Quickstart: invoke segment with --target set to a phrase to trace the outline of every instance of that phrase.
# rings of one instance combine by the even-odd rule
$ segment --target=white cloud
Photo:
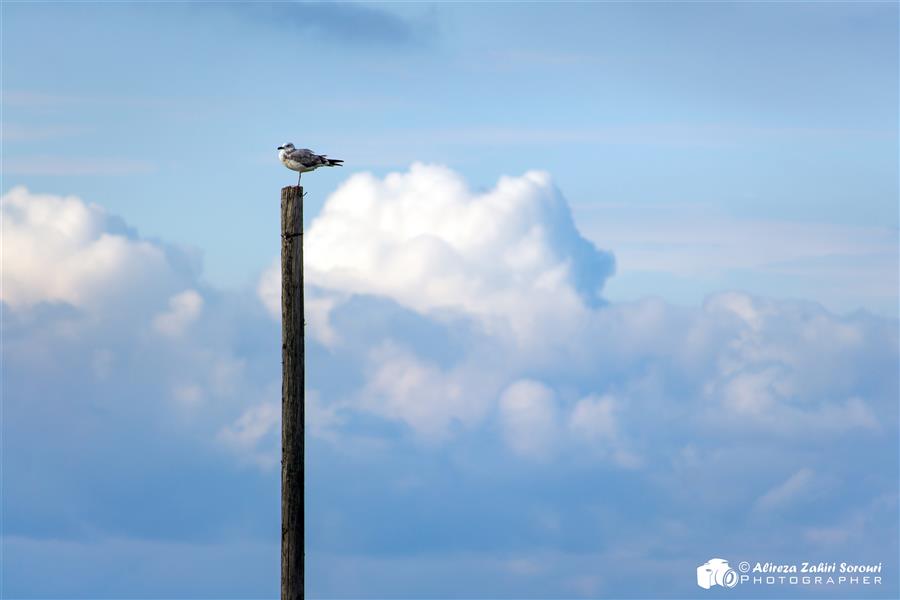
[[[115,216],[78,198],[32,193],[18,186],[2,196],[3,241],[2,292],[6,322],[4,341],[23,373],[29,373],[32,380],[42,378],[49,363],[60,388],[87,375],[90,382],[78,385],[78,403],[96,403],[108,411],[108,418],[124,418],[131,411],[170,426],[189,437],[215,444],[216,432],[246,410],[247,403],[264,401],[259,392],[270,380],[246,369],[248,361],[235,341],[238,321],[249,322],[249,315],[235,315],[227,293],[215,306],[208,306],[198,289],[198,278],[188,257],[159,242],[144,240]],[[246,443],[258,422],[246,417],[221,435],[234,446]],[[261,465],[269,459],[252,449],[252,460]],[[28,386],[18,396],[31,398]],[[201,317],[209,318],[211,327],[204,327]],[[277,390],[266,394],[277,399]]]
[[[269,402],[265,402],[254,406],[248,409],[231,424],[224,427],[218,433],[218,439],[237,454],[241,460],[251,462],[265,469],[270,469],[277,465],[280,459],[277,450],[272,448],[272,444],[264,444],[267,438],[273,438],[281,422],[281,413],[279,405]]]
[[[722,392],[723,403],[735,413],[759,415],[765,414],[766,410],[771,410],[776,401],[776,396],[778,392],[775,388],[779,382],[777,369],[768,369],[757,373],[742,372],[726,382],[723,387]]]
[[[866,356],[896,348],[896,333],[868,316],[838,317],[811,303],[770,300],[735,291],[710,295],[699,308],[680,308],[653,298],[605,306],[597,296],[612,267],[612,258],[585,242],[571,221],[565,201],[542,172],[502,178],[494,189],[473,194],[458,175],[445,168],[418,164],[405,173],[391,173],[381,180],[367,174],[354,175],[329,198],[307,235],[306,259],[311,333],[337,353],[343,336],[355,337],[357,346],[378,348],[364,362],[365,383],[356,396],[355,407],[407,425],[419,438],[445,441],[466,430],[477,430],[496,415],[512,432],[515,403],[504,406],[500,391],[520,380],[539,379],[553,392],[553,413],[594,457],[626,467],[637,467],[646,459],[634,433],[669,418],[703,427],[789,436],[879,429],[891,384],[861,396]],[[367,334],[365,302],[338,323],[332,318],[355,295],[382,297],[463,335],[467,352],[449,367],[423,358],[420,351],[444,347],[439,338],[418,346],[401,341],[403,330]],[[274,314],[278,313],[278,273],[275,266],[260,280],[259,295]],[[548,427],[532,444],[575,451],[575,445],[560,439],[566,427]],[[520,443],[517,453],[530,454]]]
[[[188,326],[199,317],[203,306],[203,298],[194,290],[187,290],[172,296],[169,300],[169,309],[155,317],[153,321],[154,328],[161,334],[173,337],[181,336]]]
[[[540,461],[548,461],[552,455],[559,436],[559,427],[556,400],[553,391],[540,382],[531,380],[521,380],[513,383],[501,394],[499,401],[499,417],[505,441],[514,452],[524,457]]]
[[[478,317],[488,328],[511,328],[518,336],[528,333],[539,319],[568,318],[598,300],[604,281],[612,273],[613,257],[594,248],[578,234],[565,203],[545,173],[530,172],[520,177],[502,177],[493,189],[480,194],[470,191],[461,176],[443,167],[415,163],[407,173],[392,173],[381,181],[368,174],[353,175],[330,197],[307,233],[305,256],[308,281],[315,286],[339,292],[387,296],[412,309],[429,314],[457,311]]]
[[[306,425],[308,434],[335,442],[339,439],[337,430],[343,422],[341,411],[342,407],[336,403],[326,404],[322,402],[320,394],[315,390],[307,389],[305,393],[305,405]]]
[[[590,441],[599,440],[613,440],[617,435],[617,427],[615,415],[616,407],[616,400],[610,396],[597,397],[591,396],[579,400],[572,412],[569,419],[569,427],[576,435]]]
[[[392,343],[386,343],[369,354],[367,385],[361,390],[357,406],[363,410],[377,414],[387,419],[404,422],[423,439],[435,441],[446,440],[458,427],[471,427],[481,421],[491,400],[489,378],[471,370],[459,369],[445,371]]]
[[[257,287],[257,295],[265,307],[274,318],[281,319],[281,267],[280,256],[261,274]]]
[[[568,429],[576,443],[575,450],[581,454],[585,454],[592,460],[608,461],[620,467],[632,469],[640,467],[642,463],[641,458],[629,449],[620,430],[619,416],[623,411],[623,402],[608,394],[604,396],[591,395],[578,400],[568,417]]]
[[[45,194],[33,194],[23,187],[16,187],[0,198],[4,257],[2,300],[12,307],[21,308],[44,302],[64,302],[89,311],[96,311],[105,305],[120,303],[129,297],[153,295],[174,286],[179,277],[168,262],[165,249],[146,241],[131,238],[100,206],[85,203],[73,196],[64,197]]]
[[[620,433],[618,414],[622,412],[621,402],[610,395],[599,396],[591,395],[579,400],[575,405],[568,418],[568,427],[575,439],[583,444],[600,460],[608,459],[622,467],[635,468],[641,465],[641,459],[629,450]]]
[[[815,544],[891,537],[880,524],[896,522],[896,463],[883,458],[896,449],[898,345],[896,323],[866,314],[836,316],[814,303],[777,301],[735,291],[711,296],[699,306],[678,307],[655,298],[603,305],[596,293],[609,272],[609,257],[584,244],[568,218],[564,201],[542,176],[507,177],[492,192],[472,193],[450,171],[425,167],[381,180],[358,175],[327,202],[318,230],[323,257],[310,256],[316,271],[310,286],[307,405],[311,471],[322,482],[319,544],[338,539],[355,553],[370,540],[397,540],[391,520],[402,509],[409,530],[428,529],[431,548],[466,552],[486,540],[512,545],[501,561],[492,549],[491,578],[502,572],[548,583],[587,595],[614,583],[582,578],[600,561],[625,582],[655,567],[660,546],[695,555],[696,533],[728,522],[730,536],[752,540],[755,525],[771,523],[767,539],[806,554]],[[280,311],[277,261],[257,290],[263,304],[248,305],[245,294],[204,290],[195,274],[181,272],[167,245],[140,239],[115,218],[76,199],[39,196],[20,189],[4,198],[4,280],[4,381],[4,417],[14,424],[5,440],[11,453],[25,453],[37,430],[50,442],[41,449],[47,476],[38,481],[19,470],[17,497],[44,498],[47,480],[75,498],[105,494],[98,477],[144,487],[149,473],[159,473],[158,490],[187,480],[204,489],[229,489],[221,511],[173,521],[148,505],[144,534],[172,521],[172,536],[243,529],[249,506],[267,505],[279,459],[279,330],[273,318]],[[36,523],[68,518],[73,530],[121,534],[124,524],[98,500],[60,517],[53,502],[30,507]],[[855,526],[853,504],[888,490],[891,504]],[[122,454],[113,461],[70,461],[74,444],[89,458],[115,447]],[[106,256],[83,265],[77,278],[60,268],[71,256]],[[818,509],[791,523],[792,511],[813,499]],[[756,507],[755,519],[733,521],[739,507]],[[265,474],[235,475],[234,463],[260,468]],[[678,562],[665,567],[677,575],[695,567]],[[580,556],[554,554],[561,545],[577,548]],[[145,460],[160,461],[147,471],[128,467]],[[517,540],[548,553],[520,553]],[[821,492],[853,484],[853,494]],[[601,555],[584,552],[598,545],[613,549]],[[472,228],[484,239],[466,239]],[[112,251],[99,241],[114,239]]]
[[[897,385],[888,378],[871,378],[866,366],[873,356],[887,364],[896,352],[896,332],[865,314],[842,319],[810,303],[773,301],[734,291],[712,296],[699,308],[679,308],[654,299],[604,306],[598,294],[611,269],[613,259],[583,240],[572,222],[564,200],[541,172],[502,178],[492,191],[472,193],[458,175],[442,167],[414,165],[409,172],[378,178],[355,175],[330,197],[309,231],[307,253],[307,316],[312,336],[327,347],[338,370],[317,380],[313,409],[326,421],[316,434],[336,442],[360,413],[403,424],[420,441],[449,443],[463,435],[500,429],[506,444],[520,457],[545,459],[567,453],[628,468],[648,466],[659,449],[650,442],[664,424],[776,436],[842,435],[856,431],[881,433],[894,414],[886,400]],[[65,302],[94,315],[128,314],[128,321],[151,326],[173,361],[160,376],[167,397],[217,420],[218,438],[256,457],[251,439],[266,412],[247,412],[247,401],[263,406],[278,394],[271,378],[249,383],[265,371],[214,331],[232,328],[198,293],[196,277],[184,277],[169,259],[166,247],[139,239],[114,217],[75,198],[39,195],[17,187],[3,197],[4,225],[5,260],[3,300],[16,311],[44,302]],[[102,341],[91,352],[93,374],[98,381],[113,381],[126,363],[117,351]],[[278,260],[260,278],[257,295],[273,317],[281,310]],[[373,296],[420,320],[371,320]]]

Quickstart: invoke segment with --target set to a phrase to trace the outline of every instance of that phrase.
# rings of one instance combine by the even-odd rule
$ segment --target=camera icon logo
[[[727,588],[732,588],[736,586],[738,582],[738,576],[735,570],[730,567],[728,561],[718,558],[713,558],[697,568],[697,583],[700,588],[708,589],[717,585]]]

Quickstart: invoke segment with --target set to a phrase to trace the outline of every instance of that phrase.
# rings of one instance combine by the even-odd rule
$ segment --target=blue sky
[[[717,554],[736,560],[872,560],[897,565],[898,61],[897,5],[888,3],[475,4],[3,3],[2,9],[4,407],[3,592],[7,597],[271,597],[277,595],[279,325],[277,321],[278,189],[294,180],[277,161],[274,148],[287,140],[345,160],[346,166],[306,177],[309,365],[308,570],[312,597],[693,597],[695,567]],[[746,590],[747,595],[893,597],[899,588],[896,569],[877,590]],[[48,562],[63,569],[58,580],[42,576]]]

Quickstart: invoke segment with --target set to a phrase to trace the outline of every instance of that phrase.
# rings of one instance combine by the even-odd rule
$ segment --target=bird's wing
[[[306,166],[312,166],[324,164],[327,162],[324,156],[318,155],[309,150],[310,149],[295,149],[285,156],[290,160],[298,162]]]

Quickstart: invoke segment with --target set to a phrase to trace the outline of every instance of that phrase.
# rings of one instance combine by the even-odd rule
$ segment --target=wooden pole
[[[304,361],[303,230],[303,187],[289,186],[281,189],[281,211],[282,319],[282,353],[283,371],[282,394],[282,523],[281,558],[281,600],[304,600],[304,436],[305,418],[304,395]]]

